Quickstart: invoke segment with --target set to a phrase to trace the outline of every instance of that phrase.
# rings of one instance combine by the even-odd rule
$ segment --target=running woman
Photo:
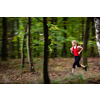
[[[87,64],[86,66],[82,65],[79,64],[79,62],[81,58],[80,57],[80,53],[82,52],[83,48],[80,46],[78,46],[76,40],[73,40],[72,43],[72,48],[70,48],[72,54],[73,52],[75,57],[75,62],[73,64],[72,73],[71,73],[72,75],[75,71],[75,65],[78,65],[76,66],[81,67],[85,69],[86,72],[87,70]],[[80,48],[80,52],[79,50]]]

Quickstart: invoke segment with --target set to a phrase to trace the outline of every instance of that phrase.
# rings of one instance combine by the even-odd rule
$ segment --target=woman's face
[[[75,46],[77,44],[74,42],[72,42],[72,45]]]

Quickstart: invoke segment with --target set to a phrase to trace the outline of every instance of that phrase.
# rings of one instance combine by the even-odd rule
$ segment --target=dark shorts
[[[81,67],[80,63],[79,65],[80,57],[81,56],[75,56],[75,62],[73,63],[73,67],[75,70],[75,65],[78,65],[76,66]]]

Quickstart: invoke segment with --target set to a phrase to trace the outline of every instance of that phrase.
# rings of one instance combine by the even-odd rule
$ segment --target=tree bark
[[[11,45],[11,52],[12,50],[11,57],[13,59],[15,59],[15,55],[14,51],[15,51],[14,47],[14,43],[12,40]],[[14,34],[15,33],[14,26],[14,19],[13,17],[12,24],[12,30],[11,35],[12,39],[13,41]]]
[[[35,72],[33,65],[33,61],[31,56],[31,52],[30,41],[30,33],[31,21],[31,17],[28,17],[27,22],[27,45],[28,57],[29,64],[30,70],[31,72]]]
[[[26,33],[23,37],[22,46],[22,68],[24,68],[25,56],[25,49],[24,51],[25,44],[25,40],[27,36],[27,35]],[[25,33],[27,32],[27,26],[26,24]]]
[[[3,17],[3,22],[2,20],[3,25],[3,29],[2,42],[2,61],[7,61],[7,18]]]
[[[83,51],[83,64],[85,65],[89,64],[87,62],[87,46],[89,35],[89,31],[90,19],[88,16],[86,22],[86,27],[85,31],[84,38]]]
[[[49,53],[48,44],[48,32],[47,19],[46,17],[43,17],[43,21],[44,33],[45,40],[44,43],[44,63],[43,67],[44,65],[43,70],[43,74],[44,84],[50,84],[50,81],[48,73],[48,51]]]
[[[62,57],[67,57],[67,53],[66,46],[66,42],[63,43],[62,53]],[[64,26],[65,31],[67,29],[66,26],[67,17],[63,17],[64,24],[63,22]],[[64,32],[63,34],[65,39],[67,38],[67,33]]]
[[[97,43],[99,55],[100,57],[100,17],[95,17],[94,19],[96,32],[96,36],[97,42],[96,40]]]
[[[91,20],[92,22],[92,37],[91,41],[93,41],[94,43],[95,39],[95,28],[94,23],[94,19],[93,16]],[[94,57],[95,56],[94,47],[92,43],[91,48],[91,56]]]
[[[19,42],[20,40],[18,36],[17,41],[17,47],[18,51],[17,49],[18,53],[18,58],[20,59],[21,58],[20,49],[19,51],[20,47],[19,44],[21,43]],[[17,25],[18,35],[19,33],[19,19],[17,17]]]
[[[57,57],[57,44],[54,44],[53,47],[53,51],[51,56],[54,60],[55,57]],[[57,25],[57,16],[56,18],[52,17],[52,21],[51,21],[53,25],[54,23],[52,22],[55,22],[55,25]],[[53,40],[57,41],[57,39],[56,38]],[[55,36],[56,37],[56,33]]]

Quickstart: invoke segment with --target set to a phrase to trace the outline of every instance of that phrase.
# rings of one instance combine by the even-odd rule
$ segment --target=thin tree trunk
[[[44,43],[44,63],[43,67],[44,65],[43,70],[43,75],[44,83],[46,84],[50,84],[50,81],[48,73],[48,51],[49,53],[48,44],[48,32],[47,19],[46,17],[43,17],[43,21],[44,31],[45,42]]]
[[[99,55],[100,57],[100,17],[95,17],[94,19],[96,32],[96,36],[97,42],[96,40],[97,43]]]
[[[85,41],[83,40],[84,38],[84,17],[82,17],[82,41]],[[82,51],[80,54],[80,57],[82,57]],[[83,47],[83,43],[81,46]]]
[[[51,56],[54,60],[55,57],[57,57],[57,44],[54,44],[53,47],[53,51]],[[57,24],[57,16],[56,18],[52,17],[52,25],[54,21],[56,26]],[[57,39],[55,37],[55,41],[57,41]],[[56,33],[55,36],[56,37]]]
[[[57,57],[57,44],[54,44],[54,57]],[[57,16],[55,19],[55,23],[57,26]],[[57,41],[57,39],[55,37],[55,41]],[[56,33],[55,36],[56,37]]]
[[[30,33],[31,21],[31,17],[28,17],[27,28],[27,45],[28,57],[29,64],[30,70],[31,72],[35,72],[33,65],[33,61],[31,55],[30,40]]]
[[[89,64],[87,62],[87,47],[89,35],[89,31],[90,19],[88,16],[86,22],[86,27],[85,31],[84,38],[83,51],[83,64],[85,65]]]
[[[20,45],[19,47],[20,41],[19,43],[20,40],[18,36],[17,41],[17,43],[18,55],[19,60],[21,58],[20,51]],[[17,17],[17,25],[18,35],[19,33],[19,19]]]
[[[25,53],[24,49],[25,45],[25,40],[27,36],[27,34],[25,34],[23,37],[22,46],[22,68],[24,68],[25,57]],[[25,32],[26,33],[27,29],[27,27],[26,25]]]
[[[63,43],[62,53],[62,57],[67,57],[67,53],[66,46],[66,42]],[[64,30],[66,30],[66,25],[67,17],[63,17]],[[67,33],[64,32],[63,34],[65,39],[67,38]]]
[[[3,22],[2,20],[3,25],[3,29],[2,42],[2,61],[7,61],[7,18],[3,17]]]
[[[92,37],[91,41],[93,41],[94,43],[95,39],[95,28],[94,23],[94,19],[93,16],[91,22],[92,20]],[[95,56],[94,47],[92,43],[91,48],[91,56],[94,57]]]
[[[12,40],[11,45],[11,52],[12,50],[11,57],[13,59],[15,59],[15,55],[14,51],[15,51],[14,47],[14,43]],[[15,33],[14,26],[14,19],[13,17],[12,24],[12,30],[11,35],[12,39],[13,41],[14,34]]]

